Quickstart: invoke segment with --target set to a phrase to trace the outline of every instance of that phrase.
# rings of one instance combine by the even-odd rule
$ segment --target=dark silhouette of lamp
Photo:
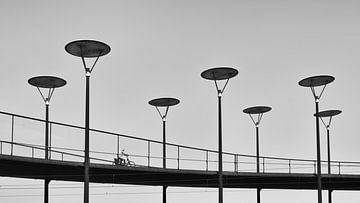
[[[315,100],[315,105],[316,111],[315,115],[316,119],[316,136],[317,156],[317,181],[318,199],[318,203],[322,203],[322,188],[321,171],[320,140],[319,118],[318,114],[319,110],[319,102],[322,95],[327,85],[335,80],[336,79],[332,76],[324,75],[320,75],[318,76],[314,76],[306,78],[300,81],[299,82],[298,84],[303,87],[310,87],[311,90]],[[315,87],[322,87],[322,89],[319,95],[316,94]]]
[[[179,104],[180,101],[178,99],[174,98],[156,98],[158,99],[154,99],[148,102],[150,105],[155,106],[155,107],[159,114],[162,120],[163,124],[163,168],[166,168],[166,119],[168,112],[170,106],[173,106]],[[165,184],[163,187],[163,203],[166,203],[166,191],[167,187]],[[163,115],[159,109],[159,107],[163,107],[166,108],[165,112]]]
[[[243,112],[249,115],[254,124],[256,128],[256,165],[257,173],[261,172],[260,171],[259,152],[259,127],[263,114],[264,113],[269,112],[271,109],[271,107],[265,106],[253,106],[255,107],[250,107],[243,110]],[[261,188],[257,188],[257,203],[260,203],[260,196]],[[257,115],[257,118],[254,119],[253,115]]]
[[[90,161],[89,154],[89,131],[90,115],[89,117],[90,111],[89,107],[90,89],[90,76],[99,58],[100,57],[105,55],[109,53],[111,49],[108,45],[102,42],[97,41],[93,40],[79,40],[68,43],[65,47],[65,50],[70,54],[79,57],[81,57],[83,65],[85,70],[86,82],[86,93],[85,104],[86,102],[85,111],[85,148],[84,171],[84,203],[89,203],[89,165]],[[92,66],[87,68],[85,58],[96,58]]]
[[[66,85],[66,81],[64,79],[52,76],[37,76],[29,79],[28,82],[31,85],[36,87],[45,103],[46,110],[45,117],[45,160],[49,159],[49,127],[49,104],[55,89],[63,86]],[[48,198],[49,194],[48,192],[49,188],[48,188],[50,181],[49,179],[45,179],[44,188],[44,203],[48,203]],[[42,92],[41,89],[47,89],[47,94]]]
[[[219,191],[218,193],[219,203],[223,203],[223,182],[222,161],[222,129],[221,108],[221,99],[225,89],[229,81],[229,79],[234,77],[239,73],[236,69],[228,67],[215,67],[217,68],[213,68],[206,70],[201,73],[201,77],[205,79],[214,81],[218,96],[218,182],[219,186],[218,187]],[[217,81],[221,81],[219,80],[226,80],[226,81],[222,89],[220,89],[217,83]]]
[[[331,172],[331,167],[330,148],[330,128],[332,120],[332,117],[337,115],[341,113],[343,111],[339,110],[325,110],[327,111],[322,111],[317,113],[318,118],[319,117],[326,128],[327,130],[327,147],[328,165],[328,173],[330,176]],[[331,203],[332,201],[332,190],[328,190],[328,202]],[[325,123],[324,118],[329,118],[328,123]],[[316,116],[316,114],[313,115]]]

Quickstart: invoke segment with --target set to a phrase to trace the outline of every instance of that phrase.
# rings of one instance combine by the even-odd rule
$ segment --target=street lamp
[[[84,203],[89,203],[89,165],[90,161],[89,154],[89,133],[90,129],[89,125],[90,121],[89,105],[90,91],[90,76],[100,56],[103,56],[109,53],[111,49],[108,45],[102,42],[97,41],[93,40],[79,40],[68,43],[65,47],[65,50],[70,54],[79,57],[81,57],[83,65],[85,70],[86,82],[86,96],[85,100],[86,104],[85,109],[85,148],[84,171]],[[85,58],[96,58],[91,68],[86,66]]]
[[[226,86],[227,86],[229,79],[234,77],[239,73],[236,69],[228,67],[215,67],[217,68],[212,68],[204,71],[201,73],[201,77],[208,80],[212,80],[214,81],[218,96],[218,182],[219,186],[218,191],[219,203],[223,203],[223,184],[222,163],[222,130],[221,109],[221,98]],[[226,81],[222,89],[221,90],[216,82],[220,80],[226,80]]]
[[[321,120],[327,130],[327,145],[328,163],[328,173],[330,176],[331,172],[331,167],[330,150],[330,127],[332,119],[332,117],[337,115],[341,113],[343,111],[339,110],[325,110],[327,111],[322,111],[317,113],[317,116],[320,117]],[[332,194],[331,196],[332,190],[329,189],[328,192],[328,202],[331,203],[332,201]],[[329,117],[329,120],[327,124],[325,122],[323,118],[327,118],[325,117]],[[316,114],[313,115],[316,116]]]
[[[178,99],[174,98],[156,98],[158,99],[154,99],[148,102],[150,105],[155,106],[162,120],[163,124],[163,167],[165,170],[166,166],[166,119],[168,112],[170,106],[173,106],[179,104],[180,101]],[[167,187],[165,184],[163,187],[163,203],[166,203],[166,191]],[[166,109],[164,114],[163,115],[159,109],[159,107],[165,107]]]
[[[46,110],[45,119],[45,157],[46,161],[50,157],[48,152],[49,148],[49,104],[52,96],[55,89],[63,86],[67,83],[64,79],[52,76],[37,76],[29,79],[28,82],[31,85],[36,87],[45,103]],[[44,188],[44,203],[48,203],[48,192],[49,188],[48,188],[50,181],[49,179],[45,179]],[[45,89],[47,89],[47,94],[43,93],[40,88]]]
[[[263,113],[269,112],[271,109],[271,107],[265,106],[253,106],[255,107],[250,107],[243,110],[243,112],[249,115],[254,124],[256,128],[256,163],[257,173],[261,172],[260,171],[259,152],[259,127],[261,119],[262,119]],[[261,188],[257,188],[257,203],[260,203],[260,194]],[[257,119],[255,120],[252,115],[253,115],[255,114],[257,115]]]
[[[319,101],[327,85],[335,80],[336,79],[332,76],[324,75],[320,75],[318,76],[314,76],[306,78],[301,80],[298,84],[303,87],[310,87],[311,90],[315,100],[315,105],[316,111],[315,115],[316,119],[316,134],[317,156],[317,181],[318,199],[318,203],[322,203],[322,189],[321,170],[320,143],[320,139],[319,118],[318,114],[319,110]],[[315,87],[322,87],[322,89],[319,95],[316,94]]]

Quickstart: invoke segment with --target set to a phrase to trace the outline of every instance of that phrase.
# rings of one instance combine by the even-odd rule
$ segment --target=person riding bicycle
[[[124,151],[126,150],[122,149],[121,151],[121,155],[120,153],[117,158],[114,159],[115,166],[116,165],[118,165],[129,166],[127,165],[131,166],[136,164],[134,162],[129,160],[129,154],[126,154]]]

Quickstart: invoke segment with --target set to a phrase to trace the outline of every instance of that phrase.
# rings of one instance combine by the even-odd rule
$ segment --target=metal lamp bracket
[[[44,94],[38,86],[37,88],[40,94],[46,105],[48,105],[50,102],[52,96],[55,89],[56,88],[48,88],[48,92],[47,95]]]
[[[332,118],[332,116],[330,116],[329,122],[326,124],[323,118],[321,116],[320,118],[322,122],[326,128],[326,129],[330,129]]]
[[[257,118],[256,122],[255,120],[252,115],[253,114],[248,113],[250,114],[248,114],[256,127],[258,127],[260,124],[261,118],[262,120],[263,113],[259,113],[257,114]]]
[[[162,114],[158,106],[155,106],[162,120],[162,121],[166,121],[167,113],[168,115],[169,106],[166,106],[166,109],[164,114]]]
[[[81,57],[83,64],[85,70],[86,76],[90,76],[90,75],[94,68],[98,60],[102,53],[102,51],[100,51],[93,64],[91,67],[92,68],[87,68],[84,56],[81,56]]]
[[[223,88],[220,89],[218,85],[217,80],[214,80],[214,81],[218,95],[218,97],[221,97],[227,85],[230,78],[230,75],[228,79],[227,78],[225,83],[223,87]]]
[[[311,88],[311,91],[314,97],[316,103],[318,103],[319,102],[322,95],[326,87],[326,83],[324,86],[323,84],[323,87],[319,95],[316,94],[315,87],[313,86],[309,87]]]

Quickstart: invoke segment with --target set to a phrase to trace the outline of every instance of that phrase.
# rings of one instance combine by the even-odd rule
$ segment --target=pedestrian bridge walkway
[[[186,146],[166,143],[167,155],[167,168],[162,168],[162,142],[99,130],[90,129],[90,182],[101,183],[147,185],[162,185],[184,187],[218,187],[217,160],[217,151]],[[49,148],[49,159],[45,159],[45,147],[43,146],[45,121],[43,120],[4,112],[0,112],[0,176],[9,177],[71,181],[84,182],[84,152],[82,142],[77,143],[73,136],[84,136],[84,128],[72,125],[50,121],[50,130],[51,144]],[[223,182],[225,188],[252,188],[275,189],[317,189],[316,160],[282,158],[278,157],[260,157],[260,172],[256,173],[256,156],[224,152],[223,157]],[[331,174],[327,174],[327,162],[322,162],[322,179],[323,189],[342,190],[360,190],[360,162],[331,161]],[[119,157],[121,149],[125,149],[130,158],[136,164],[129,166],[114,164],[114,158]],[[63,147],[59,142],[68,145]]]

